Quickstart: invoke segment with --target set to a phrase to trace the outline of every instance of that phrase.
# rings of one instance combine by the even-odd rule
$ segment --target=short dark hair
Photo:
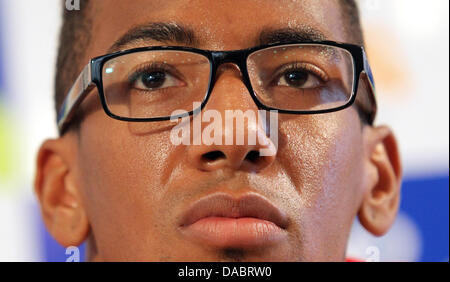
[[[92,17],[88,15],[91,0],[80,0],[80,10],[71,10],[65,9],[65,0],[61,0],[61,4],[63,8],[62,25],[59,37],[59,45],[57,57],[54,87],[54,100],[56,113],[57,115],[67,93],[79,74],[83,66],[86,62],[82,61],[91,40]]]
[[[84,63],[82,60],[91,40],[92,17],[89,14],[89,6],[92,0],[80,0],[80,10],[71,10],[63,9],[63,21],[59,39],[59,46],[57,58],[55,82],[55,89],[54,98],[56,114],[57,114],[62,104],[66,94],[69,90],[72,84],[76,79]],[[362,29],[360,24],[359,11],[355,0],[341,0],[341,10],[343,17],[347,22],[346,24],[347,38],[356,44],[364,45]],[[65,8],[65,1],[61,1]]]

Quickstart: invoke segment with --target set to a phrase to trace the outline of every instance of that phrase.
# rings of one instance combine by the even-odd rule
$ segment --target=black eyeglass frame
[[[334,112],[344,109],[350,106],[355,102],[360,77],[361,73],[366,75],[371,89],[369,96],[371,107],[368,113],[368,121],[371,125],[374,120],[377,108],[373,75],[363,46],[346,43],[341,43],[333,41],[303,41],[301,42],[287,42],[263,45],[241,50],[223,51],[213,51],[181,46],[153,46],[136,48],[108,54],[91,59],[85,67],[66,96],[58,114],[57,123],[60,134],[62,134],[72,118],[77,108],[94,87],[97,87],[100,100],[105,113],[112,118],[119,120],[131,122],[143,122],[162,121],[185,116],[190,115],[197,111],[203,110],[210,97],[216,81],[215,79],[217,70],[219,66],[225,63],[233,63],[238,66],[242,74],[242,79],[256,105],[261,109],[270,111],[275,110],[280,113],[293,114],[318,114]],[[109,110],[105,96],[103,86],[103,67],[106,62],[117,57],[133,53],[153,50],[154,51],[170,50],[177,51],[184,51],[202,55],[208,59],[210,63],[210,76],[207,91],[199,109],[194,109],[186,114],[182,114],[177,116],[170,116],[146,118],[133,118],[118,116],[114,114]],[[334,108],[319,110],[300,110],[300,111],[280,109],[267,106],[260,102],[256,96],[249,78],[247,66],[247,60],[250,55],[255,52],[263,49],[293,44],[300,45],[321,45],[338,47],[347,51],[351,54],[354,66],[353,85],[351,96],[347,103],[341,106]]]

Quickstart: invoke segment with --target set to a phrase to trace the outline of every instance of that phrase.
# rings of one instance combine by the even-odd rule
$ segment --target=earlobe
[[[85,211],[81,200],[81,194],[76,184],[70,161],[70,155],[65,152],[65,146],[60,138],[55,140],[47,140],[42,144],[38,154],[35,182],[35,191],[39,201],[44,222],[48,230],[55,239],[63,246],[75,246],[80,244],[86,239],[89,229],[89,225]]]
[[[366,127],[364,131],[366,148],[367,174],[367,185],[358,214],[359,219],[361,223],[368,231],[377,236],[381,236],[387,232],[394,221],[399,207],[402,172],[401,163],[396,141],[394,136],[389,128],[383,126],[379,127]]]

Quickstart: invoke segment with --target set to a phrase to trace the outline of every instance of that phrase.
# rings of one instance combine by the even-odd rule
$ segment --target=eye
[[[320,86],[323,82],[327,80],[327,75],[323,71],[316,67],[308,64],[296,64],[287,67],[278,72],[280,73],[277,77],[277,79],[274,84],[278,86],[286,86],[296,88],[314,88]]]
[[[132,82],[132,86],[137,89],[146,90],[156,90],[164,88],[180,86],[184,84],[174,76],[170,74],[165,71],[159,70],[153,71],[143,71],[136,75]]]
[[[144,64],[134,69],[133,72],[128,75],[128,79],[129,85],[132,88],[144,91],[153,91],[162,90],[167,88],[174,87],[184,86],[185,84],[184,80],[181,78],[185,77],[175,68],[169,65],[157,62],[151,62],[153,63]]]

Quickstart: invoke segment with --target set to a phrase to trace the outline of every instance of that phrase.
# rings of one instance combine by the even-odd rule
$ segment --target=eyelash
[[[290,71],[298,70],[307,71],[308,73],[312,73],[322,81],[320,82],[325,82],[329,80],[329,78],[327,74],[322,70],[318,67],[312,64],[303,62],[294,62],[287,65],[284,65],[279,68],[275,71],[275,80],[279,79],[281,76]]]
[[[153,63],[148,63],[140,65],[136,68],[133,70],[127,75],[129,84],[131,86],[143,73],[150,72],[155,72],[159,71],[167,73],[173,76],[178,79],[179,79],[180,75],[178,74],[173,74],[177,72],[173,68],[166,64],[161,62],[151,62]]]

